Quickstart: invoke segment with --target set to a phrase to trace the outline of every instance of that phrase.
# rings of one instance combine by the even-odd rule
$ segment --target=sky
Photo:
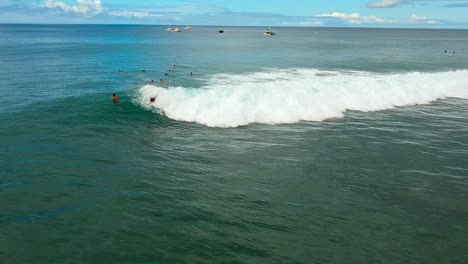
[[[0,23],[77,24],[132,24],[177,25],[249,26],[264,26],[269,24],[273,26],[326,27],[375,27],[408,28],[468,28],[468,0],[326,0],[322,1],[306,0],[130,0],[0,0]]]

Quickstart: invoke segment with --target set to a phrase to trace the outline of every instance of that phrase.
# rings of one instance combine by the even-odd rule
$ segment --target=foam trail
[[[201,88],[195,89],[180,87],[165,89],[150,85],[145,85],[139,89],[136,98],[137,102],[149,109],[157,109],[172,119],[203,124],[213,127],[235,127],[255,123],[276,124],[293,123],[301,121],[321,121],[329,118],[342,117],[347,110],[368,111],[378,111],[406,105],[425,104],[438,99],[453,97],[468,99],[468,71],[464,70],[434,73],[381,74],[366,72],[321,71],[313,69],[291,69],[287,70],[268,70],[244,75],[230,74],[219,74],[208,77],[205,85]],[[158,96],[155,104],[148,104],[150,96]]]

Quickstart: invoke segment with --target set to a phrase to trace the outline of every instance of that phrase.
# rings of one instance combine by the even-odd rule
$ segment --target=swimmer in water
[[[117,97],[115,93],[114,92],[112,97],[113,98],[111,98],[114,103],[118,103],[119,102],[119,98]]]
[[[160,82],[164,82],[163,79],[160,79]]]
[[[156,99],[156,96],[152,97],[150,97],[150,103],[154,103]]]

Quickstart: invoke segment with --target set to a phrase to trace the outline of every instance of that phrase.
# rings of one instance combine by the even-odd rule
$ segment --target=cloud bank
[[[440,24],[442,21],[438,19],[433,19],[425,16],[421,16],[413,14],[408,18],[410,19],[398,20],[382,18],[375,16],[364,16],[357,13],[344,13],[334,12],[336,13],[322,14],[315,17],[320,18],[328,18],[337,19],[354,25],[367,24],[393,24],[402,23],[404,24],[408,23],[412,24],[429,25],[433,25]]]
[[[318,16],[318,17],[325,18],[334,18],[338,19],[343,20],[351,24],[362,24],[367,23],[371,24],[380,23],[392,23],[395,21],[388,19],[386,19],[375,16],[363,16],[358,13],[340,13],[336,12],[334,13],[326,14],[326,13],[319,15]]]
[[[103,12],[102,1],[100,0],[77,0],[77,5],[69,5],[63,2],[55,0],[45,0],[43,5],[47,8],[54,9],[58,9],[62,10],[66,12],[73,13],[86,16],[99,14]]]
[[[424,16],[419,16],[415,14],[412,14],[410,18],[411,23],[416,24],[425,24],[432,25],[439,24],[440,22],[440,21],[436,19],[432,19]]]
[[[151,12],[141,11],[132,11],[122,10],[118,10],[116,11],[112,11],[108,12],[108,15],[113,16],[119,17],[138,18],[161,17],[160,16],[162,15],[155,14],[149,13]]]

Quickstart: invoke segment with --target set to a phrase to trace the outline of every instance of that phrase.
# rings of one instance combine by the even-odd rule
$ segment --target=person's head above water
[[[114,92],[112,97],[113,98],[111,98],[114,103],[117,103],[119,100],[115,93]]]

